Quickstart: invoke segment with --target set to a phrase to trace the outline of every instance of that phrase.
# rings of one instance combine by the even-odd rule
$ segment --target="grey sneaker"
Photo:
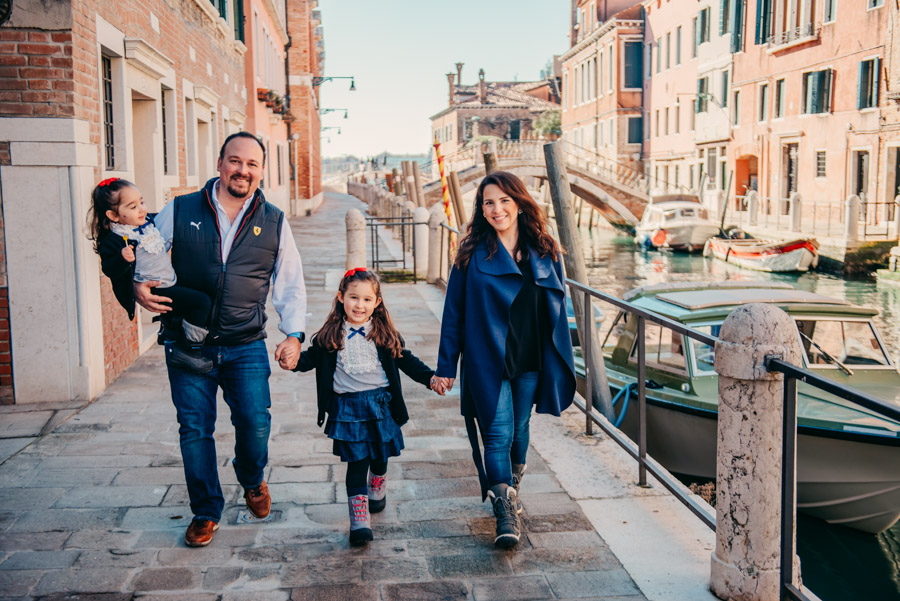
[[[386,475],[376,475],[370,472],[368,478],[368,487],[369,509],[371,513],[378,513],[384,510],[386,503]]]
[[[374,539],[371,528],[368,498],[366,495],[357,495],[348,499],[350,526],[349,543],[354,546],[363,545]]]
[[[523,507],[520,500],[519,494],[521,481],[527,468],[527,464],[512,464],[512,485],[517,494],[516,499],[516,504],[515,504],[517,513],[520,514],[523,512]]]
[[[496,547],[506,549],[513,547],[519,542],[520,530],[517,513],[515,507],[517,496],[515,488],[502,483],[494,486],[487,492],[493,506],[493,511],[497,521],[494,543]]]

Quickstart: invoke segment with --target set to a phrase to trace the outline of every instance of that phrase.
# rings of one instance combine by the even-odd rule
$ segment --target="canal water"
[[[900,365],[900,286],[878,285],[874,279],[847,279],[823,273],[787,274],[771,274],[743,269],[717,260],[666,251],[646,251],[637,248],[632,239],[609,229],[595,227],[592,232],[582,231],[590,286],[620,298],[626,291],[637,286],[676,281],[716,281],[735,280],[787,282],[801,289],[847,300],[855,304],[877,308],[882,313],[875,319],[893,360]],[[874,536],[801,515],[798,521],[798,553],[801,559],[804,584],[824,601],[844,601],[860,599],[883,601],[900,600],[900,523],[882,534]]]

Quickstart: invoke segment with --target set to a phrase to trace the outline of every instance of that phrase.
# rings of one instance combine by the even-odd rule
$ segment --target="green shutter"
[[[727,15],[729,7],[728,4],[728,0],[720,0],[719,31],[720,36],[724,35],[727,31],[727,23],[728,15]]]
[[[868,61],[859,61],[857,89],[857,110],[865,108],[866,98],[866,86],[868,65]]]
[[[731,53],[741,52],[743,46],[743,28],[744,6],[744,0],[734,0],[731,4],[731,20],[732,26]]]
[[[771,8],[771,0],[757,0],[756,29],[755,43],[758,45],[766,44],[769,36]]]
[[[821,110],[818,112],[830,112],[831,108],[831,94],[832,80],[834,71],[831,69],[825,69],[827,70],[820,71],[822,83],[821,88],[822,92],[821,97]]]
[[[876,57],[873,61],[873,70],[872,79],[873,83],[872,96],[873,103],[872,106],[878,106],[879,102],[880,74],[880,58]]]

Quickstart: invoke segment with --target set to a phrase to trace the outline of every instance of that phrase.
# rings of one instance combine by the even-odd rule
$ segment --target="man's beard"
[[[226,188],[230,195],[236,198],[245,198],[249,196],[250,184],[249,180],[237,180],[231,179]],[[245,184],[246,188],[242,190],[236,188],[237,184]]]

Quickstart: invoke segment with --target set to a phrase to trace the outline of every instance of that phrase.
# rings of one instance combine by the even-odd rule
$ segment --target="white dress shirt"
[[[286,216],[282,226],[273,276],[272,295],[272,302],[280,318],[279,330],[287,335],[305,332],[306,324],[307,300],[301,259]],[[219,202],[216,194],[219,180],[217,178],[212,187],[212,200],[216,211],[221,237],[223,263],[227,264],[227,260],[242,219],[254,196],[246,200],[234,221],[230,221],[225,210]],[[173,233],[174,203],[169,203],[155,216],[154,223],[169,247],[172,245]]]

